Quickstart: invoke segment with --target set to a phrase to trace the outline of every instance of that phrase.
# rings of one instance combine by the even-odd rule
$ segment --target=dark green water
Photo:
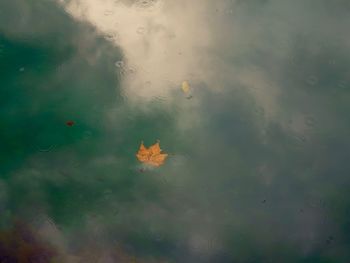
[[[2,230],[10,229],[14,220],[26,222],[44,241],[52,244],[59,254],[55,262],[125,262],[112,252],[119,246],[142,262],[259,262],[350,262],[350,256],[350,173],[350,60],[348,31],[350,7],[348,1],[235,1],[212,4],[208,19],[214,38],[211,47],[199,52],[213,63],[207,74],[221,89],[216,90],[205,80],[199,78],[191,82],[193,99],[186,99],[179,88],[171,90],[162,101],[156,97],[135,103],[122,93],[122,75],[116,73],[115,62],[124,59],[123,50],[105,39],[91,24],[76,20],[52,0],[0,0],[0,221]],[[162,167],[142,170],[135,156],[142,139],[148,146],[158,140],[169,157]],[[71,127],[65,124],[71,120],[75,122]]]

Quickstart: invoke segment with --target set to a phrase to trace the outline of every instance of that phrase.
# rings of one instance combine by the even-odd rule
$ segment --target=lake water
[[[350,39],[348,35],[350,4],[342,0],[281,1],[277,0],[178,0],[119,1],[105,0],[0,0],[0,262],[160,262],[200,263],[349,262],[350,256],[350,177]],[[156,167],[143,164],[136,157],[141,141],[147,148],[158,141],[167,157],[163,165]]]

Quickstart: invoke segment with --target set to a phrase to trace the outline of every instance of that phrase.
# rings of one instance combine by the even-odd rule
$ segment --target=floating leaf
[[[191,99],[192,97],[190,90],[190,86],[187,81],[183,81],[182,85],[181,87],[183,91],[186,95],[186,97],[187,99]]]
[[[159,166],[163,164],[168,155],[168,154],[161,153],[162,150],[160,149],[159,140],[156,143],[148,148],[146,148],[142,141],[138,152],[136,155],[139,161],[149,165],[158,167]]]
[[[182,89],[185,94],[188,94],[190,90],[190,87],[187,81],[183,81],[182,85]]]

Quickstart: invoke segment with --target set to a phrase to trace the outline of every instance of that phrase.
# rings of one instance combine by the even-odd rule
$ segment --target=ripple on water
[[[106,40],[111,41],[118,41],[119,37],[117,33],[115,32],[107,32],[104,36]]]
[[[306,116],[305,117],[305,124],[311,129],[313,129],[315,125],[315,120],[313,116],[309,115],[308,115]]]
[[[348,86],[346,81],[342,80],[338,82],[338,87],[342,89],[346,89],[347,87]]]
[[[152,11],[156,9],[159,5],[160,1],[158,0],[136,0],[134,4],[134,7],[139,10],[146,11]]]
[[[307,80],[307,84],[309,84],[311,86],[315,85],[316,83],[317,85],[318,79],[316,76],[310,75],[312,76],[309,76]]]
[[[106,10],[104,13],[105,16],[109,16],[114,14],[115,13],[111,10]]]
[[[123,68],[124,66],[124,62],[122,61],[117,61],[116,63],[115,61],[115,66],[118,68]]]
[[[141,35],[144,35],[146,32],[146,28],[144,27],[138,27],[136,32]]]

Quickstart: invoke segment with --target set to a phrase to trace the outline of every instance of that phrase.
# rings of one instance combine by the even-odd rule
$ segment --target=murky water
[[[146,1],[78,0],[0,0],[0,227],[0,262],[16,262],[22,254],[37,262],[179,262],[349,262],[349,220],[350,198],[349,194],[350,118],[350,65],[348,29],[350,6],[346,1],[326,1],[196,0],[184,1],[150,0]],[[158,141],[163,152],[168,154],[164,163],[158,167],[141,163],[136,156],[142,140],[147,148]]]

